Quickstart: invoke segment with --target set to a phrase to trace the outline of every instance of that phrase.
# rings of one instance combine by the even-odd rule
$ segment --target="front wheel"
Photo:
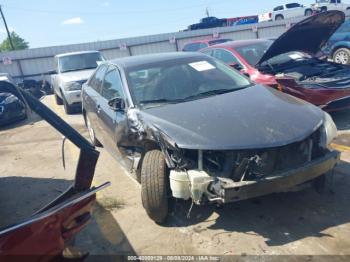
[[[340,48],[336,50],[333,55],[333,61],[337,63],[345,65],[349,65],[350,63],[350,50],[346,48]]]
[[[62,105],[63,103],[62,99],[55,93],[54,95],[55,99],[57,105]]]
[[[69,105],[63,94],[62,95],[62,99],[64,107],[64,109],[66,113],[67,114],[69,115],[74,113],[74,109],[73,106]]]
[[[167,168],[164,156],[162,152],[158,150],[153,150],[146,153],[143,160],[141,170],[141,193],[142,203],[149,217],[154,221],[159,224],[164,223],[167,217],[169,208],[168,207],[168,195],[169,181],[167,172]]]

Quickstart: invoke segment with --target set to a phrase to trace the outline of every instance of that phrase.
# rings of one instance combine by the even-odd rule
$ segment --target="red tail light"
[[[269,16],[269,18],[272,18],[272,13],[270,11]]]

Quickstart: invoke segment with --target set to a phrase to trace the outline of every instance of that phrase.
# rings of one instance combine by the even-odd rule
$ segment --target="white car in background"
[[[274,8],[272,12],[270,12],[263,14],[259,16],[259,22],[271,21],[280,20],[297,17],[304,16],[308,16],[312,15],[314,11],[313,11],[311,7],[307,7],[302,5],[298,3],[290,3],[282,5],[281,5]]]
[[[345,12],[350,10],[350,4],[347,4],[343,2],[340,0],[316,0],[316,3],[312,5],[312,6],[315,11],[322,12],[334,10],[343,11],[345,14]]]
[[[67,53],[56,55],[55,58],[55,69],[48,73],[52,74],[51,79],[52,87],[56,102],[59,105],[64,105],[65,112],[68,114],[72,114],[77,107],[81,107],[81,92],[82,84],[86,82],[98,65],[98,62],[105,60],[99,51],[85,51],[81,52]]]

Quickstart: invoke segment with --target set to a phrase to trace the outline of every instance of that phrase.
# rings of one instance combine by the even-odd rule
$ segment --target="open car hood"
[[[328,11],[309,17],[294,25],[286,32],[278,38],[274,42],[262,57],[258,63],[258,65],[278,55],[293,51],[301,51],[309,54],[314,55],[322,48],[337,29],[342,25],[345,20],[345,14],[340,11]]]

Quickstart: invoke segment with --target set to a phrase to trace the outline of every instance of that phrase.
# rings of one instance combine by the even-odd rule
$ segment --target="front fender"
[[[345,48],[343,47],[350,49],[350,41],[339,41],[335,43],[331,46],[330,51],[331,49],[330,55],[334,55],[333,54],[336,50],[340,48]]]

